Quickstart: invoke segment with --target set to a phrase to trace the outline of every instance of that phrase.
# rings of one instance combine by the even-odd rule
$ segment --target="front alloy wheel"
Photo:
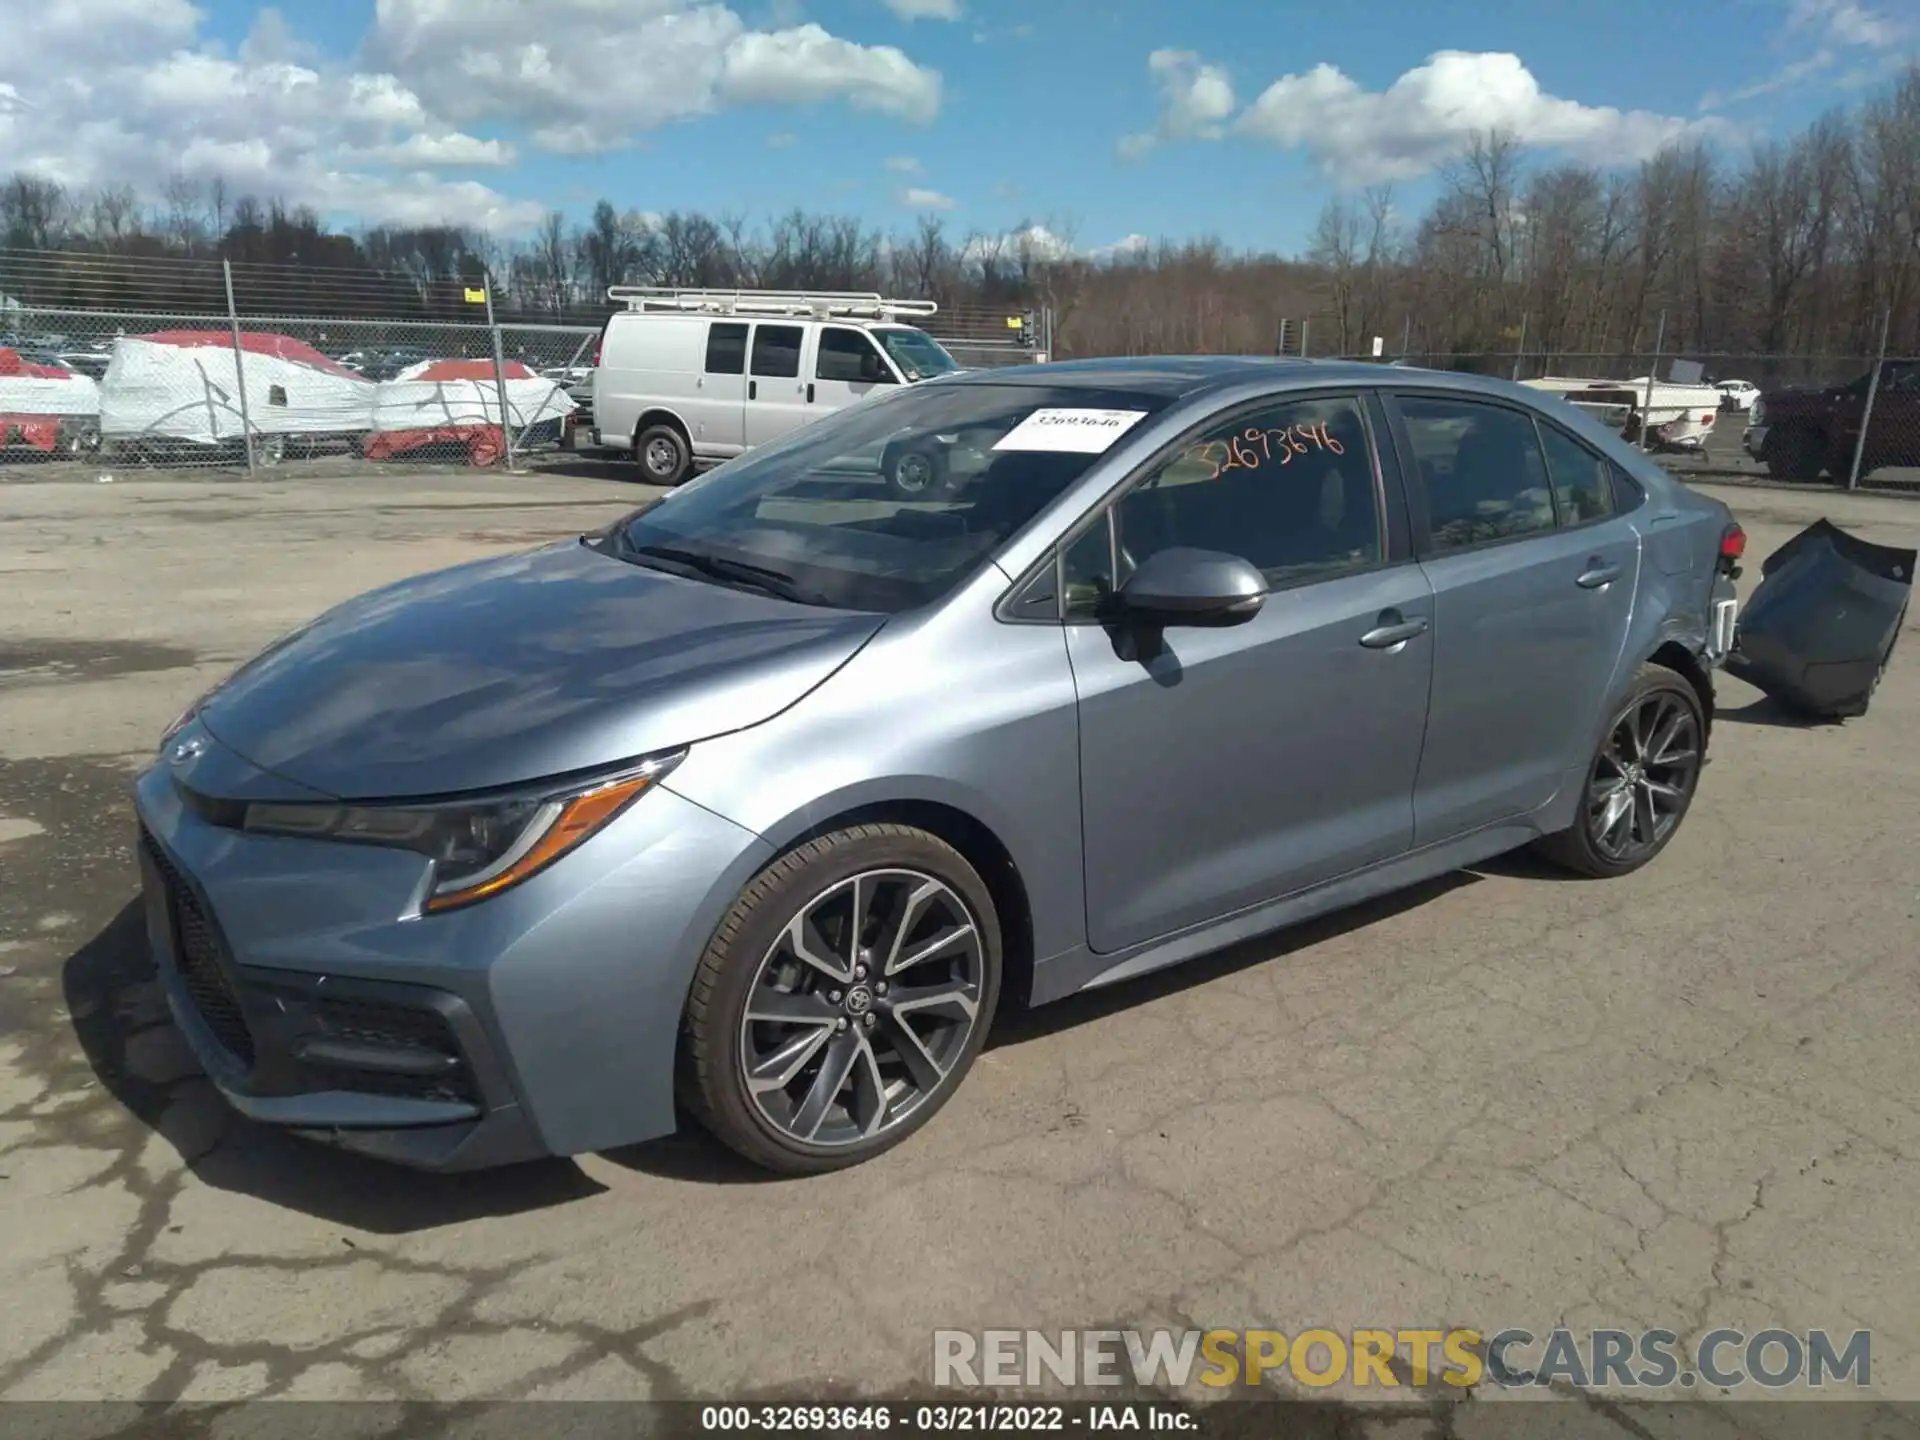
[[[699,1115],[727,1145],[759,1164],[792,1174],[831,1170],[865,1160],[905,1138],[946,1102],[980,1050],[997,996],[1000,961],[997,922],[986,886],[960,855],[932,835],[897,825],[867,825],[831,834],[790,852],[747,888],[703,958],[688,1008],[689,1099]]]
[[[1641,868],[1663,849],[1678,830],[1693,799],[1704,757],[1706,729],[1700,698],[1683,676],[1651,663],[1641,669],[1632,694],[1610,724],[1590,767],[1578,819],[1570,828],[1541,842],[1549,858],[1576,872],[1595,877],[1620,876]]]

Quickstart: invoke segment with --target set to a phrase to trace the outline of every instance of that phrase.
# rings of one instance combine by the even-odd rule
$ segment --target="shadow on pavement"
[[[1834,727],[1844,723],[1837,719],[1826,719],[1805,716],[1769,697],[1763,697],[1738,709],[1716,711],[1714,723],[1730,723],[1764,727],[1806,730]]]
[[[166,1140],[200,1182],[374,1234],[403,1234],[471,1220],[538,1210],[601,1193],[605,1190],[570,1161],[554,1160],[471,1174],[425,1174],[314,1144],[248,1121],[231,1110],[200,1071],[168,1013],[147,944],[141,905],[128,902],[105,927],[67,959],[61,971],[66,1003],[79,1044],[101,1084],[136,1118]]]

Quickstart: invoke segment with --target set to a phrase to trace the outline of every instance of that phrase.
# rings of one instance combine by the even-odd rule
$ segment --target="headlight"
[[[1764,422],[1764,403],[1757,397],[1751,404],[1749,414],[1751,424],[1756,426]]]
[[[531,788],[493,798],[413,806],[357,805],[249,804],[243,828],[256,833],[410,848],[429,857],[434,864],[424,911],[441,912],[468,905],[502,892],[544,870],[612,821],[684,757],[684,750],[593,779],[555,787]]]

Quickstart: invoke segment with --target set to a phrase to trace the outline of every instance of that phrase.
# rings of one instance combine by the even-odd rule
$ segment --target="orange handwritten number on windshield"
[[[1181,458],[1212,467],[1207,479],[1217,479],[1224,471],[1237,468],[1258,469],[1278,455],[1280,467],[1288,466],[1295,455],[1303,455],[1317,449],[1337,455],[1344,453],[1344,446],[1330,434],[1324,421],[1312,424],[1273,428],[1250,427],[1243,434],[1206,442],[1190,447]]]

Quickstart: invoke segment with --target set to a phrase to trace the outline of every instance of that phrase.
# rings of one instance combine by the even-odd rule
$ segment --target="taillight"
[[[1719,548],[1719,569],[1731,577],[1737,577],[1740,572],[1738,563],[1744,555],[1747,538],[1742,527],[1735,522],[1726,527],[1721,538]]]
[[[1715,414],[1711,413],[1706,413],[1701,416],[1701,424],[1707,426],[1712,426],[1715,420]]]

